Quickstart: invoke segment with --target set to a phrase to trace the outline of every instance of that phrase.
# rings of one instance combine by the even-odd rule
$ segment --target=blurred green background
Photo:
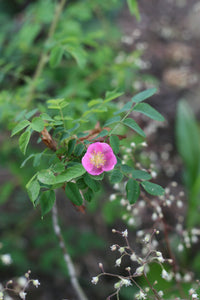
[[[27,0],[0,1],[0,164],[0,230],[1,254],[9,253],[12,258],[12,264],[6,265],[0,262],[0,282],[21,276],[28,270],[32,270],[32,277],[40,280],[42,286],[30,292],[28,299],[49,300],[75,297],[70,285],[60,249],[52,228],[51,213],[41,220],[40,209],[33,209],[24,187],[37,167],[37,159],[21,168],[24,157],[19,151],[17,138],[10,138],[10,131],[23,114],[44,112],[46,100],[59,97],[69,98],[72,103],[74,112],[77,117],[85,110],[88,101],[104,96],[106,91],[117,90],[126,93],[116,104],[120,106],[136,92],[152,86],[159,86],[160,93],[151,100],[151,104],[165,116],[167,121],[163,128],[138,118],[138,122],[147,129],[147,139],[149,146],[148,152],[137,156],[142,161],[144,155],[155,158],[152,153],[157,155],[155,161],[160,171],[159,181],[164,186],[175,180],[188,191],[185,204],[186,208],[184,213],[186,229],[199,224],[200,158],[199,127],[198,120],[200,116],[199,85],[199,65],[198,48],[200,41],[197,33],[199,10],[197,6],[198,2],[193,0],[189,3],[178,1],[170,2],[164,1],[139,1],[140,20],[130,13],[126,1],[116,0],[105,1],[99,0],[67,1],[60,16],[54,34],[48,37],[49,29],[55,17],[56,1],[50,0],[31,1]],[[98,262],[103,261],[108,269],[114,270],[114,260],[108,248],[115,241],[110,230],[116,225],[122,230],[127,226],[121,218],[123,213],[118,200],[110,203],[108,199],[113,190],[106,183],[105,188],[88,207],[85,215],[78,214],[60,192],[58,204],[61,224],[68,249],[77,268],[80,282],[88,295],[89,299],[103,299],[112,291],[113,282],[109,280],[103,282],[104,288],[90,285],[91,277],[98,273]],[[180,262],[187,265],[193,255],[191,267],[199,275],[200,262],[197,243]],[[37,144],[37,135],[31,140],[34,151],[40,153],[42,146]],[[92,124],[105,121],[103,117],[91,116]],[[122,294],[122,299],[130,299],[134,289]],[[38,77],[34,75],[43,58],[44,60],[41,72]],[[130,137],[131,142],[136,137]]]

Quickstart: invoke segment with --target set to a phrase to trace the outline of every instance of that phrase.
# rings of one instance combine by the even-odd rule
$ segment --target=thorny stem
[[[52,214],[53,228],[56,235],[59,241],[59,245],[63,253],[64,260],[69,273],[71,283],[77,295],[79,300],[88,300],[88,299],[81,287],[78,281],[75,268],[70,256],[68,253],[65,243],[63,238],[58,220],[58,213],[56,203],[55,203],[52,210]]]
[[[42,52],[36,69],[30,84],[28,93],[26,101],[28,106],[32,101],[34,96],[34,94],[38,78],[40,77],[45,66],[48,61],[48,58],[49,54],[44,49],[43,52]],[[67,0],[61,0],[60,3],[57,4],[55,11],[55,15],[50,27],[49,30],[46,42],[51,39],[55,32],[55,30],[59,20],[59,18],[61,14],[66,1]]]

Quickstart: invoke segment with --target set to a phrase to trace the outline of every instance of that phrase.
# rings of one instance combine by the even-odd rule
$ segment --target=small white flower
[[[121,264],[121,258],[120,258],[116,260],[116,264],[115,265],[119,267]]]
[[[193,294],[192,295],[192,299],[199,299],[197,294],[195,293]]]
[[[8,265],[10,265],[12,263],[12,259],[10,255],[11,254],[3,254],[2,256],[1,254],[1,259],[3,263],[3,264]]]
[[[125,251],[125,248],[123,247],[121,247],[118,249],[121,254]]]
[[[131,142],[130,146],[134,148],[136,145],[134,142]]]
[[[144,270],[144,266],[141,266],[137,268],[135,273],[138,275],[142,275]]]
[[[116,198],[116,194],[111,194],[109,198],[111,200],[109,201],[114,201]]]
[[[114,284],[114,288],[116,289],[120,289],[122,286],[122,281],[121,280],[119,281],[118,282]]]
[[[170,281],[172,278],[172,274],[168,273],[164,268],[162,271],[162,275],[161,275],[163,279],[167,280],[165,281]]]
[[[122,232],[122,236],[124,237],[128,237],[128,233],[127,228],[126,230]]]
[[[37,289],[40,284],[39,280],[38,279],[34,279],[36,280],[33,280],[33,284]]]
[[[97,275],[96,277],[92,277],[92,281],[91,279],[92,284],[96,284],[95,285],[97,284],[99,279]]]
[[[20,298],[24,300],[26,299],[26,295],[28,294],[23,291],[22,290],[19,294]]]
[[[116,251],[117,248],[116,245],[113,245],[110,247],[111,251]]]
[[[137,257],[135,253],[132,253],[130,257],[131,260],[133,261],[137,261]]]
[[[17,284],[18,283],[20,287],[24,287],[27,283],[27,278],[23,276],[21,278],[20,276],[17,280]]]
[[[162,290],[161,289],[159,292],[158,290],[158,294],[161,298],[164,294]]]
[[[126,287],[132,285],[130,280],[128,279],[122,278],[121,280],[122,284],[126,286]]]

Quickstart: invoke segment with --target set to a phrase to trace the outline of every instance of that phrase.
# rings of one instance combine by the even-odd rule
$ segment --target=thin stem
[[[36,69],[30,84],[28,93],[26,101],[28,106],[32,101],[34,96],[34,94],[38,78],[40,77],[45,66],[48,61],[48,58],[49,54],[44,49],[41,55]],[[59,18],[61,14],[66,1],[67,0],[61,0],[60,3],[58,3],[56,7],[55,12],[54,18],[52,22],[48,33],[46,42],[51,39],[55,32],[57,24],[58,24]]]
[[[53,228],[56,235],[59,241],[59,245],[63,253],[64,260],[69,273],[71,283],[76,293],[79,300],[88,300],[88,299],[81,287],[78,281],[75,268],[70,256],[68,253],[64,240],[62,235],[60,226],[58,220],[58,213],[56,203],[55,203],[52,210],[52,214]]]
[[[155,297],[157,300],[161,300],[161,299],[157,292],[151,284],[148,279],[145,273],[143,274],[145,279],[153,293],[154,293]]]

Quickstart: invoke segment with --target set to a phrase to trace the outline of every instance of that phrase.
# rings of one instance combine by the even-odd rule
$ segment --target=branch
[[[53,208],[52,210],[52,214],[53,228],[56,235],[59,241],[59,245],[63,253],[64,260],[66,265],[66,267],[69,273],[71,283],[77,295],[79,300],[88,300],[88,299],[81,287],[78,281],[75,268],[70,256],[68,253],[63,237],[61,231],[58,221],[58,213],[56,203],[55,203]]]
[[[38,78],[40,77],[45,66],[48,61],[48,55],[49,57],[48,51],[47,53],[44,49],[41,55],[36,69],[30,84],[28,93],[26,101],[28,106],[32,101],[34,96],[34,94]],[[66,0],[61,0],[60,3],[58,3],[56,7],[55,12],[54,18],[49,29],[49,30],[46,42],[45,43],[52,38],[55,32],[57,24],[58,24],[59,18],[61,14],[65,4]]]

